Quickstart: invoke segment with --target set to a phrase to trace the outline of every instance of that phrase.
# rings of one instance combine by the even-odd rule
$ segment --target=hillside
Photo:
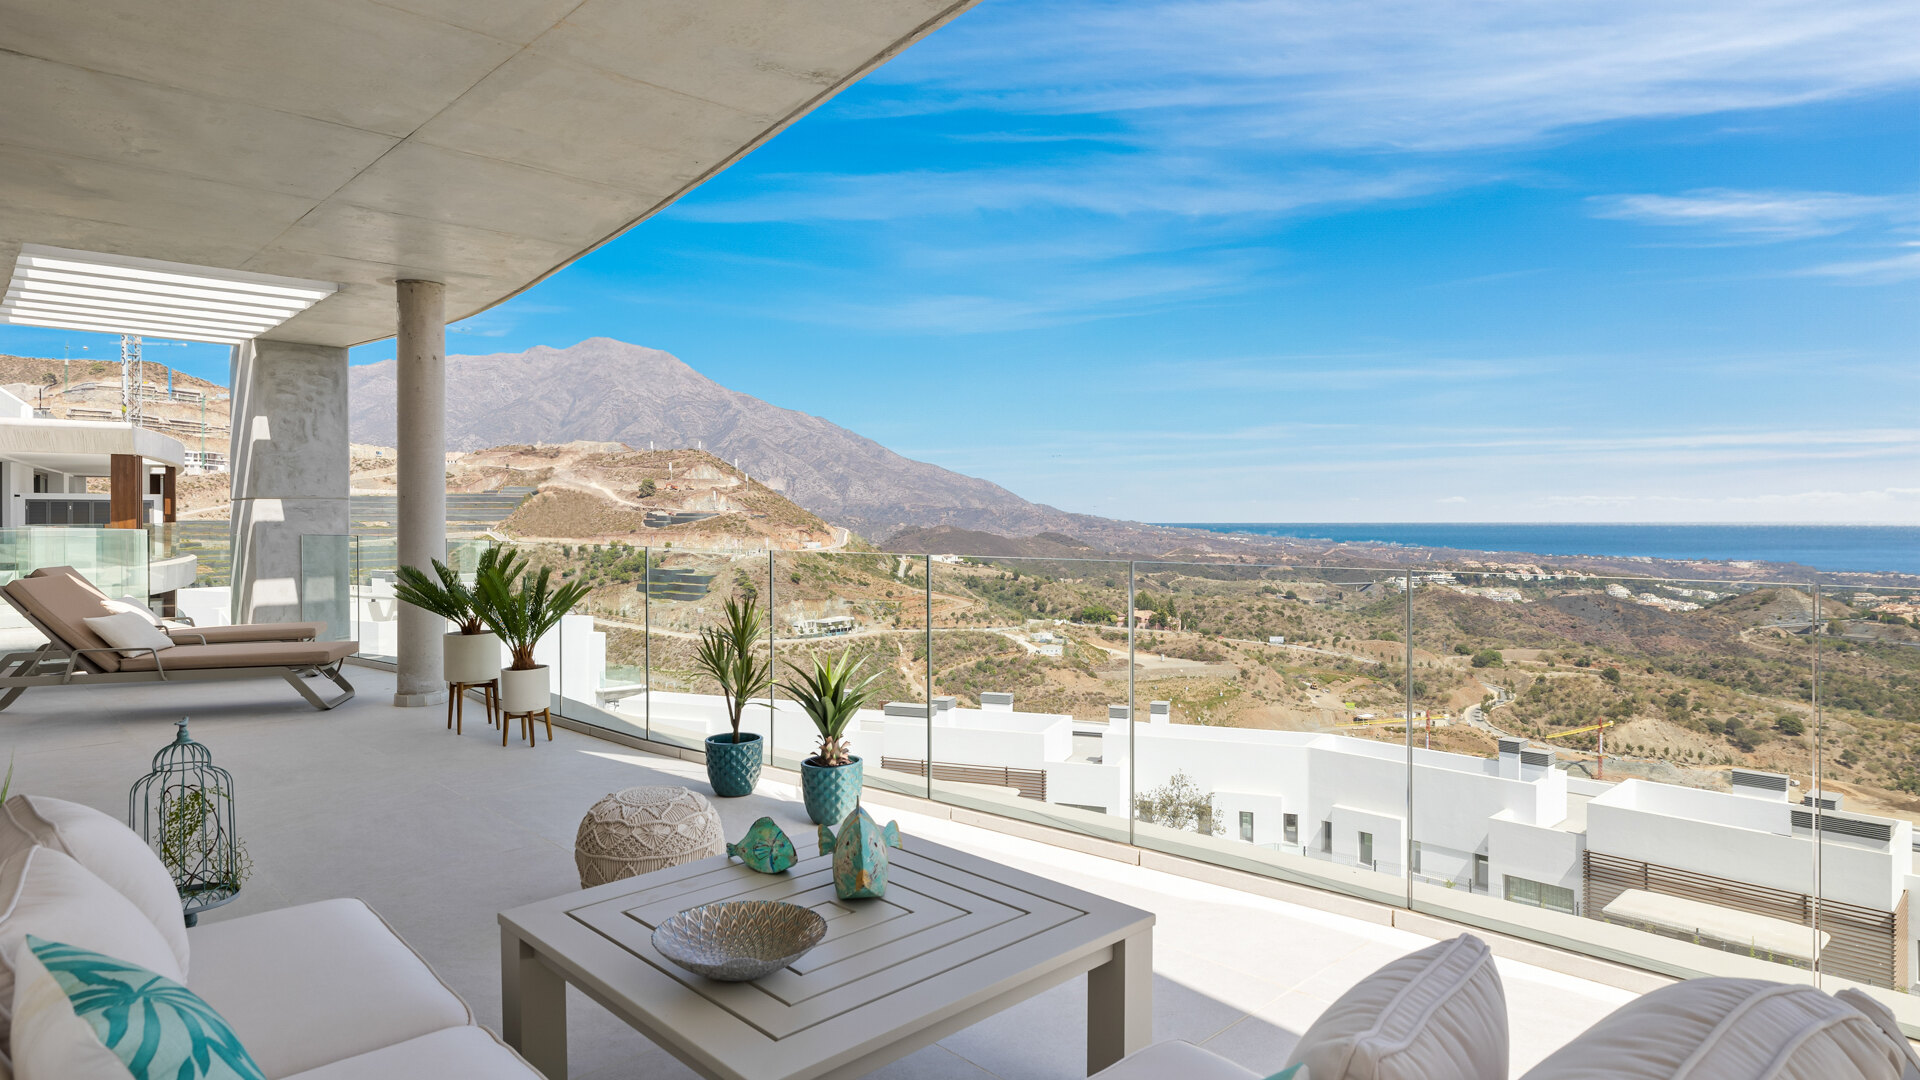
[[[81,357],[70,360],[0,355],[0,387],[36,408],[45,408],[53,418],[102,421],[122,419],[121,365],[119,360]],[[223,454],[230,448],[229,394],[223,386],[169,368],[149,358],[143,366],[145,426],[180,440],[190,450],[206,449]]]
[[[774,405],[716,384],[667,352],[596,337],[564,349],[538,347],[523,353],[448,357],[448,447],[462,451],[513,443],[619,442],[632,447],[703,447],[811,512],[873,538],[888,537],[903,527],[949,525],[1009,535],[1072,530],[1087,519],[1025,500],[997,485],[907,458],[824,419]],[[390,361],[352,368],[351,432],[356,443],[394,444],[394,364]]]

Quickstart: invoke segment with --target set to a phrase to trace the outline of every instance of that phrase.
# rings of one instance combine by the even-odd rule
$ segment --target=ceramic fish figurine
[[[887,847],[904,849],[896,823],[890,822],[883,830],[863,807],[856,806],[843,822],[837,839],[833,830],[824,825],[818,827],[822,855],[832,852],[834,881],[837,895],[842,899],[882,897],[885,892],[888,873]]]
[[[740,842],[726,844],[726,855],[740,858],[750,868],[761,873],[772,874],[786,871],[798,862],[797,850],[789,838],[771,817],[762,817],[753,824]]]

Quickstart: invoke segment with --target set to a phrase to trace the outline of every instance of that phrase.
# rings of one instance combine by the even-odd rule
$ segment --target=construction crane
[[[122,419],[135,426],[141,426],[143,420],[144,368],[141,351],[142,340],[140,336],[123,334],[120,338],[122,369]]]
[[[1568,730],[1545,736],[1546,739],[1556,739],[1589,732],[1596,732],[1596,761],[1595,780],[1604,779],[1604,730],[1609,727],[1618,725],[1619,721],[1603,721],[1597,724]]]

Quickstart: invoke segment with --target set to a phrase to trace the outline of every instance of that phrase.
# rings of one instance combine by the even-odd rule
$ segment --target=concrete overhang
[[[42,469],[82,476],[107,475],[112,455],[138,455],[152,463],[181,467],[185,461],[185,446],[177,440],[148,429],[122,423],[65,420],[0,418],[0,457]]]
[[[273,339],[336,346],[366,343],[395,333],[393,281],[407,277],[443,281],[450,321],[502,302],[657,212],[977,1],[973,0],[336,0],[196,0],[157,7],[143,0],[1,0],[0,102],[0,266],[11,266],[23,242],[339,284],[339,291],[271,331]]]

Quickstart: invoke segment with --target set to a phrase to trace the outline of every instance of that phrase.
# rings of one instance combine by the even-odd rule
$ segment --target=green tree
[[[1492,666],[1504,666],[1502,654],[1497,650],[1486,648],[1473,653],[1470,663],[1473,668],[1486,668]]]
[[[1178,770],[1165,785],[1140,794],[1136,799],[1136,815],[1140,820],[1177,830],[1198,832],[1204,835],[1223,835],[1225,826],[1211,792],[1202,792],[1192,778]]]

